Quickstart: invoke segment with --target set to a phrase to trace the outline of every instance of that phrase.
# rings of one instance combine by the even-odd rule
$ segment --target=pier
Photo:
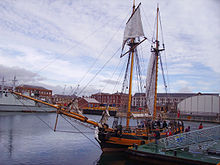
[[[217,126],[210,127],[203,129],[179,134],[160,139],[154,143],[147,144],[139,146],[136,146],[129,148],[128,152],[136,159],[143,161],[150,160],[158,163],[165,160],[169,164],[174,164],[178,163],[185,164],[218,164],[220,161],[220,157],[214,157],[207,154],[218,155],[220,151],[220,125]],[[194,150],[190,150],[190,146],[198,146],[200,152],[195,152]]]

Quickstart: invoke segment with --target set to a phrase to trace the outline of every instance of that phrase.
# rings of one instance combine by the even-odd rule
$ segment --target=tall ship
[[[144,34],[141,18],[140,9],[141,3],[135,8],[135,1],[133,4],[132,13],[126,24],[122,46],[122,51],[121,58],[126,57],[127,55],[128,60],[127,65],[130,69],[129,80],[129,91],[128,106],[126,120],[126,124],[124,127],[120,122],[119,124],[117,118],[114,124],[114,128],[108,128],[108,126],[103,127],[99,128],[96,132],[96,139],[99,143],[103,151],[117,151],[126,150],[129,146],[145,144],[156,141],[155,140],[166,136],[165,127],[161,130],[161,119],[157,119],[156,109],[157,93],[158,65],[158,63],[160,56],[160,52],[164,50],[164,44],[161,49],[158,38],[159,30],[159,7],[157,7],[156,26],[156,33],[155,40],[152,41],[151,51],[151,55],[148,66],[146,85],[146,92],[147,106],[144,113],[149,115],[141,126],[130,126],[130,120],[132,115],[131,111],[132,91],[134,66],[134,62],[138,63],[138,54],[137,47],[143,43],[147,39]],[[177,130],[174,129],[171,131],[176,133],[181,131],[182,129],[180,126]],[[123,51],[126,45],[128,46],[128,51]],[[155,128],[155,123],[160,123],[156,126]]]
[[[145,144],[156,141],[158,139],[167,136],[167,131],[173,134],[180,133],[183,129],[183,123],[177,125],[176,122],[170,122],[170,131],[168,128],[166,121],[159,117],[156,113],[157,90],[158,68],[158,61],[161,60],[161,54],[160,52],[164,50],[164,44],[160,45],[159,38],[159,23],[160,25],[159,7],[157,7],[156,23],[155,36],[152,41],[151,41],[145,37],[142,25],[140,10],[141,3],[136,7],[133,1],[132,13],[126,24],[124,32],[124,36],[122,46],[122,53],[120,58],[127,58],[127,65],[125,78],[128,76],[129,81],[128,94],[128,100],[126,112],[126,122],[124,126],[120,121],[121,117],[116,117],[111,128],[107,123],[108,117],[109,117],[108,106],[104,112],[101,119],[99,122],[91,120],[84,116],[80,111],[77,105],[78,104],[76,100],[73,100],[71,105],[65,108],[61,107],[57,107],[48,103],[26,96],[16,92],[12,91],[12,93],[17,95],[23,97],[51,106],[57,109],[57,115],[54,130],[56,130],[56,126],[58,122],[58,118],[59,114],[67,116],[73,118],[82,122],[90,124],[95,127],[95,138],[101,147],[102,151],[121,151],[126,150],[129,146]],[[151,55],[148,66],[146,85],[145,84],[147,105],[143,113],[147,114],[141,124],[136,125],[138,126],[131,125],[130,121],[132,116],[131,106],[132,98],[132,86],[134,85],[133,81],[134,63],[138,63],[138,54],[137,47],[147,40],[150,41],[152,45],[151,48]]]

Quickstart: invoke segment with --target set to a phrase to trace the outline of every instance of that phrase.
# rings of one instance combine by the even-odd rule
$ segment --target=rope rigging
[[[76,42],[76,44],[65,51],[63,52],[65,53],[60,54],[53,60],[43,67],[36,72],[35,74],[37,74],[48,67],[50,65],[56,61],[61,55],[65,55],[66,54],[71,50],[78,47],[80,45],[79,43],[83,44],[87,39],[95,34],[101,29],[103,29],[103,27],[106,27],[111,21],[112,20],[114,20],[118,17],[114,17],[114,18],[110,20],[110,21],[108,20],[103,24],[97,28],[85,37],[80,40],[81,41]]]
[[[161,53],[159,57],[160,61],[162,74],[164,85],[165,90],[167,98],[167,100],[169,96],[168,95],[168,89],[167,88],[169,85],[169,83],[167,87],[167,85],[167,84],[164,71],[162,59],[161,55]],[[160,11],[159,13],[159,19],[160,27],[161,31],[160,29],[161,33],[162,45],[162,49],[165,50],[165,46],[164,42],[163,31],[161,20]],[[166,65],[167,77],[167,81],[168,79],[168,75],[167,62],[165,61]],[[166,60],[166,52],[164,51],[165,60]]]
[[[62,115],[60,116],[64,118],[64,120],[65,120],[75,129],[78,131],[86,138],[96,146],[99,148],[102,148],[98,145],[92,140],[83,132],[81,131],[76,127],[68,120]]]
[[[138,87],[139,93],[142,93],[143,92],[143,88],[141,74],[142,76],[141,69],[140,62],[137,49],[135,49],[135,53],[136,67],[137,78],[137,82],[139,82]]]
[[[152,34],[148,36],[152,36],[153,32],[152,27],[149,21],[148,20],[146,15],[144,11],[144,9],[141,5],[141,9],[143,9],[140,11],[143,11],[143,15],[148,25],[149,29],[149,30]],[[151,37],[146,37],[149,38]],[[143,22],[144,24],[144,21]]]
[[[159,56],[161,67],[162,75],[165,89],[166,95],[167,93],[167,86],[164,72],[163,65],[161,57],[161,55]]]
[[[123,69],[122,67],[121,71],[118,76],[117,80],[113,89],[112,88],[112,93],[115,92],[116,87],[120,82],[122,78]],[[123,66],[125,66],[126,61],[125,61]]]
[[[34,114],[34,116],[44,123],[49,129],[53,130],[53,128],[46,122],[41,118],[39,116],[38,117],[34,111],[29,109],[27,105],[24,104],[21,100],[17,98],[19,102],[21,102],[22,105],[29,111]],[[13,94],[11,94],[15,97],[17,97],[17,95]],[[46,112],[48,111],[44,110],[42,111]],[[29,101],[29,100],[28,99],[28,101]]]
[[[112,61],[111,60],[117,53],[121,48],[120,46],[115,53],[105,62],[107,63],[104,63],[104,64],[96,73],[88,82],[85,86],[83,89],[82,87],[82,89],[79,93],[78,95],[80,95],[88,86],[96,77],[104,68],[108,63],[108,62]]]
[[[79,131],[81,130],[76,127],[61,114],[62,117],[74,128],[79,132],[74,131],[60,130],[56,130],[56,132],[60,132],[71,133],[79,133],[83,135],[85,137],[96,146],[99,148],[101,147],[98,145],[85,134],[86,133],[93,133],[91,132],[85,132]],[[37,118],[42,122],[50,129],[53,131],[55,130],[48,124],[48,123],[38,116],[25,105],[22,101],[18,99],[24,106],[24,107],[32,113],[33,113],[36,118]],[[93,128],[89,127],[82,123],[78,122],[80,124],[91,129]],[[69,120],[73,119],[69,117]],[[11,95],[15,96],[14,94]]]
[[[129,14],[129,12],[127,15],[120,25],[117,30],[110,39],[102,50],[100,54],[96,57],[94,61],[88,69],[87,71],[79,81],[77,84],[80,84],[85,78],[95,65],[100,57],[104,54],[104,52],[110,44],[111,42],[114,38],[121,28],[124,22],[127,18]],[[73,92],[73,89],[70,93],[70,94],[73,93],[76,93],[77,86],[80,86],[78,85],[77,85]]]
[[[125,89],[125,85],[127,82],[128,68],[129,70],[130,57],[131,53],[129,53],[128,58],[128,59],[125,72],[124,80],[123,81],[121,93],[123,93]]]
[[[118,69],[119,65],[120,67],[121,61],[120,59],[113,73],[110,78],[111,80],[113,78],[115,74]],[[107,81],[106,84],[102,89],[101,91],[102,93],[107,86]],[[116,85],[117,83],[119,81],[116,81]]]

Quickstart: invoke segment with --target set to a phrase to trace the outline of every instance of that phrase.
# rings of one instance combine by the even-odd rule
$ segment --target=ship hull
[[[102,141],[102,142],[99,143],[101,148],[103,152],[113,152],[122,151],[126,151],[127,150],[129,146],[120,144],[115,144]]]
[[[0,91],[0,112],[56,112],[56,109],[40,103],[36,103],[36,102],[32,100],[28,100],[17,96],[7,92],[4,92]]]
[[[122,133],[122,134],[114,132],[105,132],[99,131],[97,132],[96,133],[96,139],[100,145],[101,148],[103,152],[121,151],[125,151],[129,148],[128,147],[136,145],[147,144],[151,142],[155,142],[154,137],[150,136],[139,136],[135,135],[132,133]]]
[[[0,104],[0,112],[56,112],[56,109],[55,108],[47,107],[30,106],[20,105],[14,105]]]
[[[125,151],[131,146],[135,147],[136,146],[150,143],[155,142],[155,132],[150,133],[148,134],[145,132],[138,132],[138,128],[136,131],[136,133],[128,132],[130,133],[121,132],[118,130],[112,130],[101,128],[96,128],[95,134],[95,138],[98,142],[99,143],[102,150],[102,151],[106,152],[111,151]],[[160,132],[160,137],[158,138],[162,138],[166,137],[166,132]]]

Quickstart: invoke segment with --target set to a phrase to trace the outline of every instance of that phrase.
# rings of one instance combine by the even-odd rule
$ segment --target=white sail
[[[122,49],[122,51],[124,47],[126,42],[130,39],[133,38],[144,36],[144,34],[142,24],[140,12],[140,5],[139,5],[134,12],[126,24],[125,30],[124,32],[124,36],[123,40]]]
[[[154,105],[155,89],[156,73],[156,55],[154,51],[151,55],[150,60],[148,66],[147,76],[146,85],[146,100],[147,106],[151,115],[153,115]]]

